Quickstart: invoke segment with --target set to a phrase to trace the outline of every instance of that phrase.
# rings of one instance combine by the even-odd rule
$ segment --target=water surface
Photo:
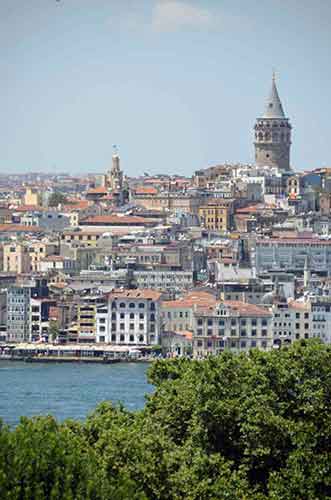
[[[147,383],[146,372],[149,365],[144,363],[121,363],[112,365],[72,363],[63,364],[31,363],[4,361],[0,361],[0,416],[6,423],[16,425],[21,415],[30,416],[52,414],[60,420],[68,418],[83,419],[102,401],[109,400],[116,402],[121,401],[130,410],[142,408],[145,401],[144,395],[152,391],[152,386]]]

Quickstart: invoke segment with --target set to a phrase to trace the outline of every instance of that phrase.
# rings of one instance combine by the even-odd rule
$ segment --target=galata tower
[[[254,129],[255,133],[255,164],[261,167],[266,166],[277,167],[283,171],[290,171],[291,125],[289,119],[285,116],[276,86],[275,75],[273,74],[271,90],[269,97],[267,101],[264,113],[261,117],[257,119]]]

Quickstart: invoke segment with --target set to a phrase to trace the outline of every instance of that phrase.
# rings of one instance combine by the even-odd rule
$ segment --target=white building
[[[191,288],[193,285],[193,271],[181,271],[167,270],[161,271],[152,269],[147,271],[143,270],[134,271],[133,275],[137,285],[140,288],[147,288],[165,290],[171,290],[178,289],[182,290]]]
[[[135,290],[116,290],[109,293],[107,299],[107,304],[97,309],[96,320],[96,341],[103,343],[131,345],[156,345],[160,343],[160,301],[161,293],[154,290],[150,290],[146,289],[142,290],[137,289]]]
[[[273,268],[277,268],[303,271],[306,258],[308,257],[311,271],[326,273],[331,273],[331,241],[320,239],[316,237],[309,237],[306,234],[305,237],[289,238],[265,238],[256,240],[255,257],[255,263],[257,271],[269,270]]]

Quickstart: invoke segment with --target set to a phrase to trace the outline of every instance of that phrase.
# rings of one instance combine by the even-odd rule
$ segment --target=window
[[[134,319],[134,313],[130,313],[129,317],[131,318],[129,319]]]
[[[304,313],[304,318],[307,319],[309,318],[309,313]]]
[[[129,338],[130,343],[131,342],[134,342],[134,335],[131,334]]]
[[[111,340],[112,342],[116,342],[116,335],[114,334],[111,335]]]
[[[122,343],[125,339],[125,338],[124,334],[121,334],[120,336],[120,340]]]
[[[155,304],[156,303],[152,302],[150,304],[150,310],[155,310]]]
[[[296,319],[299,319],[300,317],[300,313],[296,313]]]
[[[99,338],[99,342],[105,342],[105,336],[100,336]]]
[[[247,335],[247,333],[245,329],[242,329],[240,333],[241,337],[246,337]]]
[[[267,346],[267,342],[266,341],[262,341],[261,343],[261,347],[265,349]]]
[[[305,329],[309,329],[309,323],[305,323],[304,326]]]
[[[212,336],[212,329],[208,329],[207,331],[207,335],[210,336]]]
[[[222,318],[220,321],[219,319],[219,326],[224,326],[225,322]]]
[[[116,323],[112,323],[112,331],[115,331],[116,329]]]
[[[145,304],[143,303],[139,303],[138,307],[141,309],[145,308]]]
[[[198,329],[197,331],[197,335],[200,336],[204,335],[203,334],[203,330],[202,329]]]
[[[254,326],[258,325],[257,324],[257,320],[256,319],[252,319],[251,321],[251,325]]]
[[[135,304],[133,303],[129,303],[129,308],[132,308],[130,309],[135,308]]]
[[[100,326],[100,330],[101,332],[105,332],[105,326]]]
[[[120,319],[124,319],[125,318],[125,314],[124,313],[120,313]]]
[[[295,327],[297,328],[295,329],[299,329],[300,327],[300,323],[296,323]]]
[[[267,326],[267,320],[266,319],[262,319],[262,326]]]
[[[145,316],[144,317],[144,313],[139,313],[139,319],[143,320]]]
[[[257,330],[256,329],[252,329],[251,332],[251,336],[256,336],[257,332]]]
[[[251,343],[251,347],[254,348],[255,348],[257,344],[256,341],[257,340],[252,340]]]
[[[197,321],[197,323],[199,326],[203,325],[203,321],[200,317]]]
[[[129,328],[130,330],[134,330],[134,323],[130,323]]]
[[[120,330],[124,330],[125,328],[125,324],[124,323],[120,323]]]
[[[246,348],[246,341],[241,341],[240,344],[241,349],[242,348]]]
[[[263,336],[267,336],[267,330],[266,329],[262,329],[262,333],[261,331],[262,335]]]
[[[119,305],[120,308],[125,308],[125,303],[121,302]]]
[[[150,316],[150,321],[155,321],[155,315],[153,312]]]
[[[139,342],[144,342],[144,337],[145,336],[141,335],[139,337]]]
[[[144,330],[144,324],[139,324],[139,330]]]

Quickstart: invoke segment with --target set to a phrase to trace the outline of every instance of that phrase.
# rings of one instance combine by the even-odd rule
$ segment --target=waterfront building
[[[186,331],[193,332],[194,324],[194,308],[204,306],[214,306],[216,303],[216,297],[211,293],[203,291],[192,291],[175,300],[167,300],[162,302],[161,307],[162,329],[162,335],[166,332],[175,332],[180,333]]]
[[[30,308],[30,302],[31,298],[40,298],[48,296],[48,289],[46,280],[42,279],[38,279],[34,280],[29,280],[20,284],[14,285],[10,285],[7,290],[7,340],[10,342],[26,342],[31,339],[30,318],[31,309]]]
[[[272,316],[271,312],[262,307],[238,301],[222,301],[211,307],[195,307],[194,316],[193,352],[196,357],[222,353],[226,348],[235,352],[246,351],[252,348],[269,349],[273,346],[272,323]]]
[[[107,295],[107,301],[104,306],[98,307],[96,316],[97,326],[97,342],[114,344],[115,345],[157,345],[160,341],[160,303],[161,293],[154,290],[142,289],[134,290],[115,290]]]

